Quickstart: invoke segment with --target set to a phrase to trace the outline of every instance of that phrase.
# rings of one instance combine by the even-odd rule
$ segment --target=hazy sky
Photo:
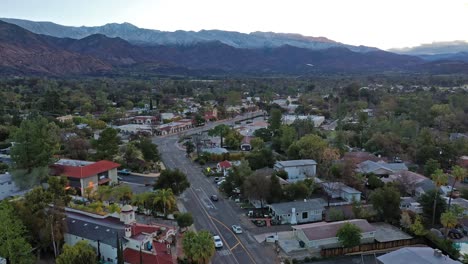
[[[324,36],[330,39],[348,44],[373,46],[385,49],[395,47],[407,47],[437,41],[468,40],[468,0],[25,0],[24,0],[0,0],[0,17],[19,18],[40,21],[51,21],[60,24],[78,26],[96,26],[114,22],[129,22],[139,27],[169,31],[182,30],[218,29],[243,32],[264,31],[295,33],[311,36]]]

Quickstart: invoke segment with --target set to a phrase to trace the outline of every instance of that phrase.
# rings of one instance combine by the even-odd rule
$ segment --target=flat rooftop
[[[375,236],[375,240],[379,242],[386,242],[411,239],[414,238],[398,228],[389,224],[380,222],[382,223],[371,223],[372,226],[376,229]]]

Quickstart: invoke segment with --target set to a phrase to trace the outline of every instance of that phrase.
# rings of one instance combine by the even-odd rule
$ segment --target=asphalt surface
[[[221,237],[224,245],[222,249],[217,250],[215,255],[212,260],[212,263],[233,263],[237,264],[260,263],[277,263],[276,255],[272,248],[258,243],[254,238],[251,232],[241,224],[241,217],[245,217],[240,214],[239,211],[232,202],[224,199],[213,182],[202,173],[200,167],[189,160],[185,155],[185,151],[177,147],[178,135],[170,135],[165,137],[156,137],[152,140],[156,143],[161,154],[162,160],[167,168],[178,169],[186,173],[191,185],[179,198],[185,209],[192,213],[196,230],[207,230]],[[196,133],[209,129],[221,123],[232,124],[236,121],[243,118],[236,118],[229,121],[225,121],[207,124],[203,127],[184,132],[185,135]],[[232,232],[231,226],[235,224],[243,227],[244,233],[236,235]],[[215,194],[219,196],[219,201],[215,202],[211,201],[210,196]]]

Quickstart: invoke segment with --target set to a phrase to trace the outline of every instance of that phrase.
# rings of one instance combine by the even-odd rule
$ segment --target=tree
[[[387,186],[378,189],[371,193],[370,197],[370,201],[380,217],[386,221],[393,222],[398,221],[400,214],[400,195],[398,191],[395,187],[391,186]]]
[[[188,180],[186,175],[184,173],[177,169],[173,170],[167,169],[163,171],[162,171],[155,184],[154,183],[154,188],[155,190],[160,189],[165,189],[170,188],[174,194],[175,195],[180,195],[186,189],[190,187],[190,184]]]
[[[238,131],[234,130],[231,130],[226,134],[225,139],[225,145],[230,149],[239,149],[240,147],[241,142],[244,136],[241,135]]]
[[[177,225],[181,228],[183,228],[191,226],[193,223],[193,218],[191,214],[189,213],[181,213],[176,216]]]
[[[327,146],[327,143],[320,137],[316,135],[311,134],[303,137],[294,143],[292,146],[295,145],[297,146],[299,150],[299,154],[300,158],[305,159],[313,159],[319,162],[322,158],[323,152]]]
[[[456,166],[453,167],[452,170],[453,181],[451,190],[453,191],[455,186],[456,182],[462,181],[467,175],[467,172],[465,168],[461,167],[456,165]],[[453,195],[451,194],[449,198],[448,206],[448,210],[450,210],[452,198]]]
[[[423,225],[421,219],[421,218],[418,214],[415,219],[413,224],[410,227],[410,229],[415,235],[420,236],[424,236],[427,232],[427,231]]]
[[[284,187],[284,197],[290,201],[308,198],[310,196],[311,192],[309,188],[304,182],[300,181],[301,182],[297,182],[289,184]]]
[[[407,211],[403,211],[401,215],[400,224],[403,227],[407,229],[412,225],[411,217],[409,215]]]
[[[64,246],[63,251],[61,255],[59,255],[55,262],[58,264],[78,264],[97,263],[97,256],[94,248],[85,241],[79,241],[73,246],[66,244]]]
[[[265,148],[265,143],[262,138],[261,138],[255,137],[257,138],[253,138],[250,143],[252,147],[252,149],[261,149]]]
[[[253,170],[262,169],[260,168],[269,167],[273,167],[275,161],[272,150],[268,148],[264,148],[262,149],[255,149],[247,155],[246,159],[250,165]]]
[[[424,166],[424,172],[426,176],[430,176],[438,169],[440,169],[440,163],[436,160],[432,159],[428,159]]]
[[[112,160],[118,153],[120,141],[117,130],[116,130],[112,128],[105,128],[101,133],[99,137],[100,138],[95,141],[94,142],[94,146],[96,149],[96,159],[103,160],[103,159],[108,160]]]
[[[141,138],[138,143],[137,146],[141,151],[143,155],[144,160],[154,162],[159,161],[160,157],[158,149],[156,144],[155,144],[148,138]]]
[[[168,212],[173,212],[175,209],[177,205],[176,204],[176,199],[172,191],[173,190],[169,188],[167,189],[162,189],[158,190],[155,197],[154,198],[154,203],[158,208],[162,208],[163,209],[163,213],[166,217]]]
[[[192,232],[194,231],[189,231],[185,233],[182,241],[182,245],[185,256],[191,261],[196,263],[200,263],[204,264],[208,262],[210,258],[214,255],[215,251],[215,247],[213,242],[213,238],[210,232],[202,230],[198,233]]]
[[[269,129],[275,133],[280,127],[281,125],[282,113],[280,109],[276,108],[272,108],[270,111],[269,124]]]
[[[9,201],[5,200],[0,202],[0,256],[7,259],[7,263],[20,263],[22,264],[35,263],[31,254],[32,249],[26,238],[27,236],[26,230],[20,219],[15,215],[14,210]]]
[[[228,125],[222,124],[215,126],[214,128],[209,130],[208,133],[209,136],[219,136],[220,138],[220,147],[222,147],[224,146],[223,141],[224,137],[228,134],[231,129]]]
[[[297,134],[295,130],[290,126],[282,125],[280,128],[280,142],[281,150],[286,153],[291,145],[296,139],[297,138]]]
[[[268,201],[270,203],[276,203],[281,201],[283,196],[283,192],[282,187],[279,180],[279,177],[278,177],[274,174],[270,176],[270,191],[267,202]]]
[[[336,236],[338,237],[338,241],[346,248],[353,247],[359,245],[362,237],[361,230],[359,227],[351,223],[347,222],[342,226],[340,228],[337,232]]]
[[[65,151],[70,159],[85,160],[86,160],[88,156],[88,152],[91,146],[88,140],[78,137],[77,138],[76,136],[69,139],[65,142]]]
[[[14,181],[22,188],[28,188],[38,183],[47,175],[48,167],[53,161],[53,155],[59,150],[58,137],[58,127],[54,124],[48,122],[44,117],[33,117],[32,119],[28,119],[23,121],[13,137],[15,143],[11,150],[11,156],[13,163],[13,169],[12,173]]]
[[[263,208],[263,203],[268,197],[270,193],[270,185],[271,183],[270,178],[260,173],[254,173],[245,180],[244,185],[244,192],[246,196],[250,199],[252,199],[259,200],[261,204],[261,208]]]
[[[448,211],[441,214],[440,221],[443,226],[444,226],[445,230],[445,236],[449,235],[448,234],[448,230],[455,227],[458,223],[458,220],[455,214],[451,211]]]
[[[433,209],[432,225],[434,226],[436,219],[436,214],[437,198],[439,195],[439,188],[443,185],[447,184],[448,179],[446,174],[440,169],[436,169],[432,175],[431,176],[432,179],[436,187],[435,192],[434,198]]]
[[[329,221],[341,221],[345,219],[345,217],[343,211],[340,210],[335,208],[330,208],[330,210],[328,212],[328,217]]]
[[[257,130],[255,130],[253,135],[258,138],[261,138],[264,142],[268,142],[271,141],[272,133],[270,129],[266,128],[261,128]]]
[[[376,175],[372,174],[368,177],[368,184],[370,189],[374,189],[381,188],[385,185]]]
[[[187,155],[189,155],[195,150],[195,146],[192,141],[186,141],[184,144],[185,148],[186,146],[186,151]]]
[[[423,216],[430,222],[434,215],[435,213],[435,218],[437,221],[433,224],[438,224],[438,220],[439,220],[441,215],[446,209],[447,204],[440,194],[434,190],[430,190],[419,197],[418,201],[421,205],[423,210]],[[434,197],[436,197],[436,205],[434,208]]]

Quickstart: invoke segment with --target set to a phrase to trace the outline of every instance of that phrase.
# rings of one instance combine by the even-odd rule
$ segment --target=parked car
[[[225,181],[225,179],[220,180],[218,183],[217,181],[217,186],[220,187]]]
[[[211,195],[210,197],[212,201],[218,201],[219,199],[217,195]]]
[[[225,177],[215,177],[214,180],[215,183],[219,183],[220,181],[224,181],[225,179]]]
[[[121,169],[123,170],[119,170],[118,173],[118,174],[125,175],[130,175],[131,172],[127,169]]]
[[[213,235],[214,245],[215,243],[215,248],[221,248],[223,247],[223,243],[220,237],[221,236],[216,235],[214,237]]]
[[[241,234],[243,232],[240,226],[238,225],[232,225],[232,229],[235,234]]]
[[[271,235],[266,237],[265,240],[267,242],[272,243],[276,243],[274,242],[278,241],[278,236],[276,233],[275,235]]]

